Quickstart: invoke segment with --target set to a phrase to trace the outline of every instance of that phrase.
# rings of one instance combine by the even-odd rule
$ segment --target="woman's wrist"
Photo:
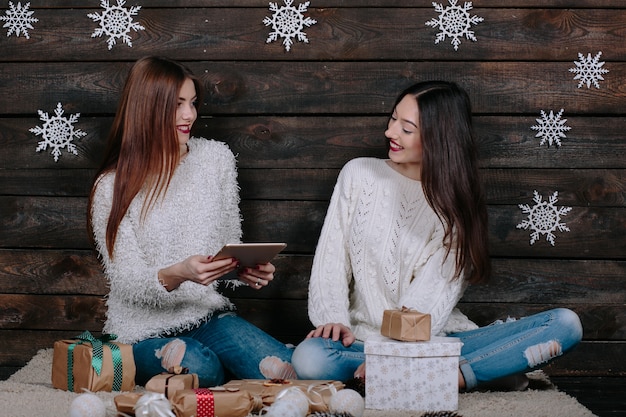
[[[169,292],[170,292],[179,287],[184,280],[183,280],[178,277],[168,274],[163,269],[158,271],[158,280],[161,285]]]

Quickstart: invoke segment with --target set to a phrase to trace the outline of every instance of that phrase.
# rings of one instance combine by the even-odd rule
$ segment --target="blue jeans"
[[[463,343],[459,365],[466,384],[466,390],[470,390],[483,383],[507,376],[526,372],[535,369],[572,349],[582,338],[582,326],[576,313],[568,309],[557,308],[513,321],[499,322],[474,330],[456,333],[447,336],[458,337]],[[349,347],[343,346],[341,342],[323,338],[309,338],[299,344],[293,354],[292,363],[300,379],[333,379],[345,381],[353,377],[355,370],[365,359],[364,344],[358,341]]]
[[[136,383],[143,386],[152,377],[168,370],[173,366],[179,365],[198,375],[201,388],[224,384],[227,373],[234,378],[247,379],[295,378],[295,373],[290,363],[293,349],[280,342],[247,321],[239,317],[233,312],[214,313],[211,318],[197,327],[171,336],[143,340],[133,345],[133,351],[136,367]]]

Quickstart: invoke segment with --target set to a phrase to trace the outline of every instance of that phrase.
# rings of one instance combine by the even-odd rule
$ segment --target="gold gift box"
[[[389,338],[401,341],[426,341],[430,340],[431,334],[431,315],[419,312],[415,310],[404,307],[399,310],[384,310],[381,330],[381,334]]]

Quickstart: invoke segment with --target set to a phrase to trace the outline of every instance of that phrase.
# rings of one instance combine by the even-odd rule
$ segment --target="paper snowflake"
[[[533,199],[536,204],[532,207],[526,204],[520,204],[518,205],[524,214],[528,214],[528,218],[516,226],[519,229],[526,229],[530,228],[532,232],[530,235],[530,245],[533,245],[540,237],[540,235],[545,235],[548,242],[553,246],[555,245],[555,236],[552,232],[559,231],[563,232],[565,231],[569,232],[570,230],[565,223],[561,223],[561,217],[566,215],[573,208],[569,207],[562,207],[558,208],[554,205],[558,200],[558,192],[555,191],[548,201],[544,201],[541,195],[535,190]]]
[[[104,34],[109,37],[107,41],[109,51],[116,43],[116,39],[120,39],[130,47],[132,47],[131,37],[128,35],[131,30],[137,31],[146,29],[138,23],[133,21],[133,16],[136,16],[141,8],[141,6],[134,6],[129,9],[123,7],[126,0],[117,0],[117,5],[111,6],[108,0],[101,0],[101,7],[105,9],[101,15],[97,13],[90,13],[86,15],[96,22],[99,22],[99,26],[90,37],[99,37]]]
[[[68,118],[62,116],[64,111],[59,101],[55,110],[56,116],[49,117],[48,113],[38,110],[40,116],[40,120],[44,122],[42,126],[38,126],[28,130],[36,135],[41,135],[43,140],[39,142],[36,152],[45,151],[49,146],[52,150],[52,154],[56,163],[61,153],[61,149],[66,148],[68,152],[78,155],[76,147],[72,140],[86,136],[86,132],[79,129],[74,129],[73,124],[77,122],[80,115],[80,113],[72,115]]]
[[[538,132],[535,137],[541,137],[540,145],[543,145],[547,141],[549,146],[554,143],[558,146],[562,146],[560,139],[567,137],[563,132],[568,131],[572,128],[565,125],[568,119],[561,119],[564,110],[562,108],[559,113],[555,116],[552,110],[550,111],[549,115],[546,115],[545,111],[541,110],[542,119],[536,119],[538,125],[531,126],[531,129],[539,131]]]
[[[463,7],[457,5],[457,0],[448,0],[449,6],[445,7],[441,4],[434,2],[432,4],[437,12],[440,13],[438,17],[426,22],[426,26],[436,27],[440,30],[435,39],[435,45],[444,40],[448,37],[450,37],[455,50],[457,50],[461,42],[460,38],[464,36],[468,39],[473,41],[477,40],[471,28],[471,24],[476,25],[484,20],[483,18],[475,15],[471,16],[468,11],[472,9],[472,2],[465,2]]]
[[[602,54],[601,50],[593,59],[590,52],[585,59],[582,53],[578,53],[579,61],[574,61],[576,68],[570,68],[569,71],[577,74],[574,78],[574,80],[580,80],[578,87],[579,89],[584,83],[589,89],[592,83],[596,88],[600,88],[598,81],[603,79],[602,74],[607,74],[609,70],[601,67],[606,63],[604,62],[598,62]]]
[[[28,40],[30,37],[27,29],[35,29],[30,23],[38,22],[38,19],[33,17],[34,11],[29,11],[30,2],[22,6],[20,1],[18,2],[16,7],[12,2],[9,2],[9,10],[6,10],[6,16],[0,16],[0,21],[6,21],[2,28],[8,28],[7,37],[14,33],[18,38],[22,32]]]
[[[309,27],[318,22],[308,17],[304,18],[304,13],[306,12],[310,2],[299,4],[298,9],[292,6],[293,0],[284,0],[284,6],[278,6],[278,4],[273,2],[269,2],[269,10],[274,12],[271,18],[266,16],[263,21],[266,27],[271,25],[272,29],[266,41],[268,43],[275,41],[280,37],[284,38],[283,43],[286,51],[290,51],[293,42],[293,38],[297,38],[297,40],[305,43],[309,42],[305,32],[301,31],[306,27]]]

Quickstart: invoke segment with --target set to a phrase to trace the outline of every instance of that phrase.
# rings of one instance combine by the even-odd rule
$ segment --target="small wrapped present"
[[[246,417],[256,408],[261,408],[255,404],[255,400],[249,392],[242,390],[228,390],[223,387],[215,387],[213,388],[201,388],[177,391],[171,399],[172,406],[177,417]]]
[[[381,330],[381,334],[386,337],[401,341],[408,341],[412,342],[419,341],[426,341],[430,340],[431,334],[431,316],[403,306],[401,310],[384,310]]]
[[[345,385],[340,381],[328,380],[283,380],[244,379],[242,380],[233,380],[223,385],[225,389],[238,389],[248,391],[254,397],[256,406],[252,412],[259,412],[263,406],[271,406],[275,401],[280,392],[288,388],[296,387],[303,391],[309,399],[311,413],[320,412],[327,412],[330,399],[334,393],[344,388]]]
[[[164,394],[166,398],[171,399],[175,392],[186,389],[194,389],[199,387],[199,382],[198,375],[194,373],[188,373],[188,369],[179,366],[169,370],[170,372],[157,375],[153,377],[146,383],[145,388],[148,391]]]
[[[114,402],[116,409],[120,415],[128,415],[133,416],[135,413],[134,407],[141,397],[142,397],[143,393],[133,392],[128,392],[114,396]]]
[[[95,338],[90,332],[86,331],[74,340],[62,340],[54,343],[52,371],[52,384],[54,388],[76,392],[82,392],[86,389],[93,392],[102,391],[131,391],[135,386],[135,374],[136,370],[131,345],[113,342],[116,336],[112,335],[104,335],[100,338]]]

